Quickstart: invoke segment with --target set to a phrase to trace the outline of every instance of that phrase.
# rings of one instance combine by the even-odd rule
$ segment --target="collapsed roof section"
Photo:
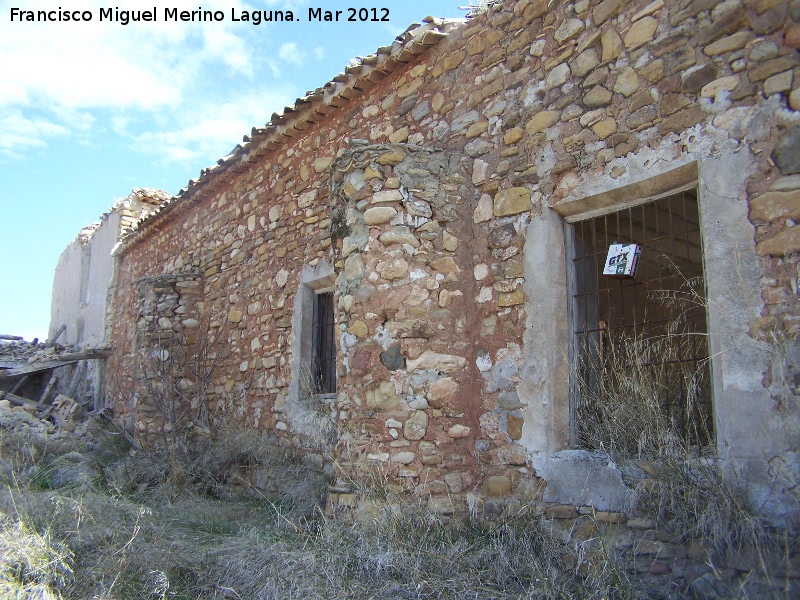
[[[201,170],[199,178],[192,180],[174,196],[160,203],[158,209],[147,213],[124,235],[114,251],[115,255],[123,253],[149,232],[156,225],[161,222],[177,207],[214,191],[228,181],[226,175],[236,175],[246,170],[249,164],[258,161],[263,155],[280,147],[386,78],[447,37],[450,32],[465,23],[467,19],[444,19],[428,16],[420,23],[414,23],[389,46],[380,47],[372,54],[351,60],[346,69],[322,86],[295,100],[294,105],[285,107],[282,113],[273,113],[269,122],[264,127],[254,127],[232,151],[212,166]]]

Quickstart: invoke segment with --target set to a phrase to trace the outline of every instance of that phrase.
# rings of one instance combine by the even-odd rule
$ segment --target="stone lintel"
[[[698,167],[696,162],[692,161],[677,168],[628,185],[612,189],[576,200],[558,204],[552,207],[554,211],[570,222],[598,216],[608,212],[654,200],[663,195],[673,193],[696,184],[698,177]]]

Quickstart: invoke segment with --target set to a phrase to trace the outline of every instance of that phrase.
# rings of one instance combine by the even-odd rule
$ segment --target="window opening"
[[[573,445],[634,453],[641,452],[642,435],[667,431],[690,445],[708,445],[713,441],[709,358],[700,224],[696,190],[692,189],[575,223],[571,226],[571,303],[570,308],[572,369],[570,417]],[[636,278],[617,278],[602,275],[609,246],[614,243],[635,243],[642,246]]]
[[[314,294],[312,332],[312,371],[311,394],[332,394],[336,392],[336,348],[334,322],[334,294],[330,292]]]

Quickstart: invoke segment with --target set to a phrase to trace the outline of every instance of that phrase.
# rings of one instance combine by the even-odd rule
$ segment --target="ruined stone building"
[[[797,402],[800,319],[800,53],[800,2],[781,0],[522,0],[505,2],[467,21],[428,18],[252,131],[235,149],[116,239],[104,245],[103,289],[76,289],[54,308],[54,322],[83,320],[83,332],[111,347],[104,374],[106,399],[118,418],[145,432],[153,423],[141,388],[154,358],[164,362],[177,344],[202,349],[202,365],[179,373],[188,396],[267,438],[293,443],[332,469],[343,485],[376,470],[443,513],[490,500],[540,494],[547,503],[621,511],[631,494],[619,467],[591,439],[599,418],[577,400],[581,386],[601,385],[614,343],[674,336],[679,342],[672,363],[702,374],[687,395],[674,399],[676,420],[695,444],[711,446],[747,485],[752,502],[780,522],[798,514],[800,413]],[[613,242],[638,244],[642,251],[635,280],[602,276],[607,251]],[[90,318],[79,309],[96,290],[101,300]],[[330,502],[356,503],[344,490]]]
[[[127,233],[140,218],[153,211],[170,196],[159,190],[138,188],[133,190],[130,195],[115,203],[100,221],[84,228],[62,253],[59,258],[54,276],[51,306],[51,317],[48,339],[69,346],[96,348],[107,345],[108,324],[107,313],[108,290],[114,275],[114,259],[111,253],[121,237]],[[73,378],[82,380],[76,391],[83,401],[90,401],[95,409],[105,404],[103,361],[80,361]]]

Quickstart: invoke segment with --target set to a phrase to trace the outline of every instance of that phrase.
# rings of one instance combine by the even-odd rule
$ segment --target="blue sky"
[[[0,333],[45,339],[49,322],[52,277],[59,255],[81,228],[93,222],[134,187],[157,187],[173,194],[234,147],[253,126],[266,124],[271,114],[340,73],[351,58],[369,54],[427,15],[463,18],[465,0],[339,2],[312,0],[251,0],[252,4],[237,0],[122,2],[22,0],[0,0],[0,315]],[[11,22],[11,8],[26,10],[87,10],[94,16],[90,22]],[[255,24],[231,21],[231,10],[292,10],[299,23]],[[125,9],[156,9],[156,22],[123,25],[98,19],[101,6]],[[164,22],[164,8],[193,9],[223,10],[224,22]],[[347,23],[347,7],[389,8],[389,22]],[[345,11],[337,23],[307,22],[309,6]]]

